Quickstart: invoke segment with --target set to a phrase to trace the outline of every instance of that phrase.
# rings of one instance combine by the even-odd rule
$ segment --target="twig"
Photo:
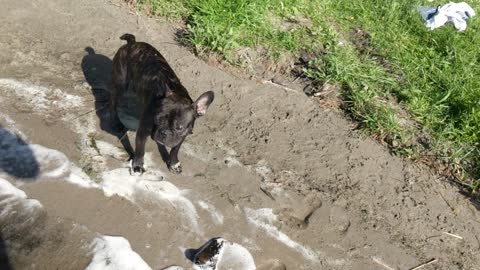
[[[101,107],[96,109],[93,109],[89,111],[79,115],[71,119],[65,120],[68,121],[72,121],[84,116],[90,113],[98,111],[103,109],[107,107],[107,105],[105,105]]]
[[[422,264],[408,270],[417,270],[431,264],[436,262],[438,260],[436,259],[432,259],[428,261],[427,262]]]
[[[386,264],[381,260],[379,258],[373,257],[372,256],[372,260],[376,263],[380,265],[389,270],[396,270],[396,269],[391,267]]]
[[[284,86],[273,82],[270,80],[262,80],[261,82],[264,84],[268,84],[281,88],[286,91],[288,92],[299,93],[299,92],[295,90]]]
[[[442,232],[443,234],[456,238],[463,240],[464,238],[458,235],[457,235],[450,233],[446,232]]]
[[[322,96],[325,96],[335,91],[334,89],[331,90],[322,92],[318,92],[314,94],[312,95],[316,97]]]
[[[260,190],[267,196],[274,201],[276,201],[272,194],[265,188],[267,187],[261,186],[260,185]]]
[[[442,236],[439,234],[437,235],[433,235],[425,238],[425,240],[430,240],[428,239],[440,237]]]
[[[295,82],[302,77],[302,75],[299,75],[297,76],[296,77],[293,81],[290,82],[293,83]]]

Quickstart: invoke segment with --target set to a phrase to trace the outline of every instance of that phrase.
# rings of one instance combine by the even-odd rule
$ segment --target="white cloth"
[[[444,5],[437,8],[429,7],[420,7],[419,10],[423,17],[426,22],[425,23],[426,27],[432,30],[440,27],[444,25],[448,22],[452,22],[457,30],[462,31],[466,30],[467,24],[465,20],[476,15],[475,11],[473,10],[471,6],[464,2],[456,3],[450,2]]]

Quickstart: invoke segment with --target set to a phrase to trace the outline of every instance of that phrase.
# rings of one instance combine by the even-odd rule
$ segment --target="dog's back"
[[[136,42],[135,37],[130,34],[124,34],[119,38],[128,42],[121,47],[114,59],[119,55],[118,60],[123,62],[121,66],[126,67],[126,81],[134,81],[134,91],[152,91],[152,93],[145,93],[141,96],[148,96],[152,94],[159,97],[163,97],[167,87],[176,95],[180,98],[187,99],[191,104],[193,101],[173,70],[169,65],[164,57],[154,47],[147,43],[143,42]]]

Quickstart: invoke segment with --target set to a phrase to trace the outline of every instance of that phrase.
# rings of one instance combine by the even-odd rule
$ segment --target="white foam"
[[[66,155],[59,151],[36,144],[26,144],[22,142],[13,134],[6,129],[0,129],[0,160],[3,170],[0,174],[7,178],[9,174],[20,175],[24,174],[26,178],[31,178],[45,180],[56,178],[63,178],[71,182],[84,187],[92,187],[91,181],[84,174],[81,170],[72,165],[70,161]]]
[[[17,188],[11,184],[11,183],[4,179],[0,178],[0,196],[7,196],[16,198],[25,199],[27,198],[27,196],[25,192]]]
[[[232,270],[252,270],[256,269],[255,263],[252,255],[247,249],[240,245],[236,243],[228,241],[222,238],[216,238],[218,239],[213,239],[203,245],[200,249],[200,253],[205,249],[212,247],[220,247],[214,255],[201,265],[194,264],[192,269],[199,270],[213,270],[217,269],[221,270],[225,269]]]
[[[29,106],[37,113],[44,114],[49,111],[60,111],[65,110],[63,120],[72,118],[71,109],[81,107],[84,101],[83,97],[69,94],[57,88],[50,88],[42,86],[38,86],[28,82],[7,78],[0,78],[0,93],[4,92],[7,96],[12,95],[18,97],[23,104],[21,105]],[[80,142],[82,155],[90,157],[94,157],[96,153],[92,147],[88,147],[88,143],[90,139],[89,135],[96,132],[96,121],[94,112],[68,122],[80,137]],[[85,177],[71,174],[67,180],[83,187],[91,187],[93,182]],[[27,139],[19,130],[15,128],[15,122],[9,117],[5,115],[3,117],[9,126],[9,129],[13,130],[25,140]],[[50,176],[55,177],[65,171],[69,166],[65,160],[64,167],[59,166],[57,171],[52,171]],[[100,160],[91,164],[97,169],[106,169],[103,160]],[[60,156],[50,151],[42,151],[46,149],[36,149],[42,154],[52,154],[55,158]],[[51,157],[47,156],[47,160],[51,162]],[[36,146],[29,145],[29,148],[36,148]],[[46,164],[42,160],[41,164]]]
[[[232,242],[226,241],[224,244],[224,248],[222,254],[218,261],[217,268],[218,269],[246,270],[252,270],[256,269],[255,263],[253,257],[247,249],[240,245]]]
[[[15,96],[22,98],[24,103],[32,106],[38,112],[44,112],[52,109],[53,108],[63,109],[79,107],[83,104],[83,98],[65,93],[59,89],[52,89],[41,86],[37,86],[27,82],[22,82],[14,79],[0,78],[0,87],[5,88],[13,92]]]
[[[135,202],[135,194],[139,191],[145,191],[149,195],[151,187],[153,189],[155,185],[163,185],[162,182],[163,177],[161,174],[157,174],[157,172],[148,171],[141,175],[130,175],[128,168],[118,168],[102,173],[101,176],[102,181],[101,185],[106,195],[109,196],[118,195],[126,198],[131,201]]]
[[[10,172],[4,172],[0,171],[0,175],[8,177],[11,173],[28,171],[31,177],[40,180],[46,180],[59,179],[64,180],[84,188],[101,188],[106,196],[118,195],[136,203],[137,196],[152,199],[158,202],[166,202],[173,205],[184,217],[187,223],[193,227],[198,233],[202,233],[198,222],[198,214],[195,207],[191,201],[185,197],[188,191],[178,189],[175,185],[163,180],[165,175],[161,171],[153,169],[153,161],[149,152],[145,156],[145,165],[147,172],[140,176],[130,175],[128,168],[119,168],[105,171],[101,175],[101,183],[98,184],[94,182],[79,168],[70,162],[70,160],[62,152],[39,145],[20,143],[17,137],[6,129],[0,129],[0,162],[1,168],[9,168]],[[98,144],[103,154],[114,155],[119,155],[124,154],[119,149],[108,143],[104,142]]]
[[[88,163],[90,167],[93,172],[98,173],[103,171],[108,170],[106,157],[101,155],[102,152],[99,153],[99,148],[93,145],[93,141],[96,145],[97,141],[92,135],[96,133],[96,125],[97,121],[94,113],[90,113],[69,123],[78,136],[78,142],[83,159]],[[100,144],[102,147],[103,145],[101,142]]]
[[[19,210],[15,207],[20,207],[26,211],[32,212],[42,207],[39,201],[32,199],[28,199],[28,198],[25,192],[15,187],[11,183],[4,179],[0,178],[0,216],[8,215],[13,212]]]
[[[131,174],[127,166],[111,170],[107,170],[100,174],[101,181],[96,187],[101,188],[106,196],[110,196],[117,195],[125,198],[135,203],[140,199],[148,198],[158,203],[166,202],[174,206],[176,210],[183,214],[186,222],[198,233],[202,233],[198,220],[198,214],[196,209],[192,202],[185,196],[188,192],[187,190],[181,190],[168,181],[164,181],[166,175],[161,171],[154,168],[155,164],[152,157],[152,153],[146,153],[144,159],[145,173],[141,175],[137,175]],[[126,154],[118,148],[107,142],[97,140],[96,143],[98,148],[102,155],[98,157],[101,158],[106,155],[121,158]],[[83,177],[76,177],[82,182]],[[75,178],[76,174],[71,177]]]
[[[255,210],[249,208],[245,208],[245,211],[248,222],[264,230],[267,234],[281,242],[300,253],[307,259],[311,261],[318,261],[318,254],[309,248],[302,245],[294,241],[284,233],[274,226],[273,227],[273,222],[277,221],[277,216],[274,214],[272,209],[268,208],[263,208]]]
[[[100,236],[95,238],[92,244],[93,246],[93,258],[92,260],[85,270],[153,270],[136,252],[132,250],[128,240],[122,237],[106,236]]]
[[[121,160],[122,159],[126,159],[129,155],[124,151],[118,147],[107,142],[100,140],[95,140],[95,143],[101,155],[104,155],[113,157],[113,158]]]
[[[212,205],[204,201],[201,200],[196,203],[201,207],[201,208],[209,212],[211,216],[213,221],[218,225],[219,225],[223,224],[224,220],[224,216]]]
[[[5,114],[1,114],[0,112],[0,117],[4,120],[10,130],[11,130],[19,137],[23,140],[26,140],[26,136],[17,126],[14,120],[9,116]],[[1,102],[1,98],[0,100]]]
[[[71,172],[70,175],[65,179],[69,182],[78,186],[85,188],[100,188],[100,186],[96,183],[91,180],[89,176],[78,167],[77,166],[72,164],[70,170],[71,168]]]
[[[192,202],[184,196],[189,192],[187,191],[178,189],[175,185],[167,181],[161,181],[163,177],[162,173],[158,171],[151,171],[149,170],[141,176],[131,175],[126,168],[120,168],[105,172],[101,175],[102,181],[101,186],[104,192],[108,196],[119,195],[133,202],[136,202],[138,198],[148,198],[153,199],[158,202],[166,202],[172,205],[177,209],[175,210],[183,213],[188,222],[195,231],[202,233],[198,222],[198,214],[196,209]]]
[[[100,176],[102,180],[100,186],[103,190],[106,196],[111,196],[116,195],[121,196],[135,203],[138,198],[147,198],[152,199],[157,202],[166,202],[174,206],[177,210],[184,214],[184,218],[193,228],[197,232],[201,234],[202,231],[198,222],[198,213],[193,203],[185,196],[189,192],[186,190],[181,190],[171,183],[164,180],[166,175],[161,171],[155,168],[157,165],[153,160],[151,152],[146,152],[144,159],[144,165],[146,172],[141,175],[130,174],[129,168],[125,167],[104,171]],[[96,144],[102,155],[107,155],[115,157],[121,157],[126,154],[118,148],[108,142],[96,140]]]

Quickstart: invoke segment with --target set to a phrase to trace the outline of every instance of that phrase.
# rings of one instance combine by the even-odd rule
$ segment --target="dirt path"
[[[114,245],[101,235],[121,235],[151,268],[157,269],[174,264],[190,269],[192,264],[185,258],[184,251],[189,248],[196,248],[212,237],[220,236],[248,248],[258,267],[274,259],[282,261],[288,269],[411,269],[426,262],[435,261],[421,269],[480,269],[480,216],[478,208],[437,176],[420,167],[390,155],[385,148],[353,131],[341,115],[324,111],[302,93],[288,92],[275,87],[237,78],[201,61],[174,41],[175,28],[135,14],[119,2],[50,0],[1,1],[0,13],[0,162],[0,261],[13,269],[85,269],[99,252],[94,247]],[[148,173],[141,177],[129,176],[125,155],[115,137],[108,133],[105,122],[103,90],[108,79],[112,56],[122,43],[118,37],[127,31],[157,47],[168,60],[194,98],[206,90],[215,90],[216,98],[211,110],[199,122],[180,155],[184,168],[183,176],[169,174],[152,142],[148,145],[147,162]],[[76,117],[95,108],[101,110],[78,118]],[[14,189],[9,183],[24,191],[6,192]]]

